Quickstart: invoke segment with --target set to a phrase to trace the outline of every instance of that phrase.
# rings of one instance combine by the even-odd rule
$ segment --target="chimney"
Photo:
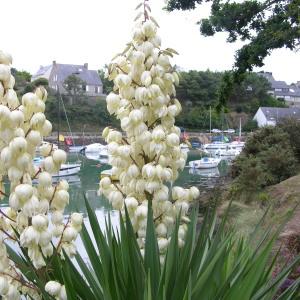
[[[56,65],[56,61],[54,59],[53,64],[54,65]]]
[[[84,68],[87,69],[88,69],[88,63],[84,63]]]

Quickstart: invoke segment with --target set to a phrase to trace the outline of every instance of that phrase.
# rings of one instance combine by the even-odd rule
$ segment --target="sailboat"
[[[79,163],[70,163],[62,164],[60,170],[56,173],[51,175],[54,177],[61,177],[75,175],[79,173],[81,169],[81,162],[77,162]],[[60,131],[60,112],[61,110],[60,105],[60,101],[62,101],[63,106],[66,117],[70,132],[71,133],[69,122],[61,95],[59,91],[59,86],[58,88],[58,120],[57,145],[53,144],[53,149],[55,150],[59,148],[60,144],[60,136],[61,138]],[[34,165],[40,167],[42,166],[44,161],[44,157],[40,156],[36,156],[33,160]],[[42,143],[46,143],[48,142],[44,142]]]

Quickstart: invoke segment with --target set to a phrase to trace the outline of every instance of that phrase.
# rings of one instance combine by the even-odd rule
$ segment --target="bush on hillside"
[[[258,129],[258,125],[256,120],[251,119],[249,120],[248,120],[246,124],[243,127],[243,131],[250,132],[254,131],[254,130]]]
[[[288,118],[281,120],[279,124],[278,125],[281,129],[289,135],[289,139],[292,146],[294,152],[299,163],[300,161],[300,121],[294,118]]]
[[[295,157],[288,133],[284,132],[280,127],[264,127],[249,137],[242,153],[234,162],[232,168],[232,176],[234,177],[233,188],[236,191],[253,192],[258,191],[264,187],[278,183],[296,174],[296,165],[297,161]]]

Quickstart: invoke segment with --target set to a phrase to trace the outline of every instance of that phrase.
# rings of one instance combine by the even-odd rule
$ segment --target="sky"
[[[50,65],[54,60],[59,63],[72,64],[81,64],[88,63],[90,69],[98,69],[109,63],[112,57],[124,49],[127,42],[131,41],[131,33],[137,12],[134,10],[139,1],[132,0],[11,0],[1,2],[0,35],[0,49],[13,55],[13,66],[20,70],[26,70],[34,74],[40,66]],[[220,33],[212,37],[204,37],[200,35],[199,28],[196,22],[209,15],[209,5],[205,4],[192,11],[183,12],[179,11],[169,13],[162,10],[165,0],[149,0],[153,15],[160,25],[159,34],[162,39],[162,48],[170,47],[176,49],[180,55],[175,57],[172,62],[186,71],[191,70],[202,70],[221,71],[231,69],[234,62],[234,52],[243,44],[239,42],[232,44],[226,43],[226,33]],[[284,49],[275,51],[265,59],[265,66],[255,71],[263,70],[272,72],[276,80],[283,80],[289,83],[300,81],[300,52],[294,52]]]

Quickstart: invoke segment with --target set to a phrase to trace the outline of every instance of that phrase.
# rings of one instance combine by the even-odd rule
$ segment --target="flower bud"
[[[151,85],[152,79],[150,71],[144,71],[141,76],[141,81],[144,86],[149,87]]]
[[[63,235],[63,241],[70,242],[76,239],[78,234],[78,233],[73,227],[69,226],[65,228]]]
[[[133,210],[137,208],[138,206],[138,201],[133,197],[129,197],[125,198],[125,203],[127,207],[128,210]]]
[[[9,81],[10,79],[11,74],[10,71],[10,67],[2,63],[0,65],[0,81],[5,82]]]
[[[21,125],[24,121],[24,115],[21,111],[17,110],[15,110],[11,112],[9,116],[11,121],[14,125],[16,127],[21,126]]]
[[[124,86],[128,86],[130,85],[132,80],[130,76],[125,74],[121,74],[117,75],[117,76],[114,81],[119,88],[126,87]]]
[[[134,123],[138,123],[142,121],[143,117],[143,116],[142,112],[138,109],[135,109],[131,111],[129,115],[129,120]]]
[[[167,234],[167,228],[165,224],[164,223],[160,223],[156,228],[156,232],[159,237],[165,237]]]
[[[27,184],[20,184],[16,187],[15,192],[16,196],[22,201],[26,201],[30,198],[32,197],[33,193],[33,189],[31,185]]]
[[[38,97],[33,93],[27,93],[23,95],[22,100],[22,105],[26,107],[32,107],[30,108],[34,107],[34,106],[38,100]]]
[[[0,64],[8,65],[12,64],[12,56],[8,53],[6,53],[0,50]]]
[[[109,188],[111,184],[111,181],[109,177],[103,177],[100,181],[99,186],[101,187],[99,188],[105,189]]]
[[[42,215],[37,215],[32,218],[32,225],[34,229],[39,230],[43,230],[47,228],[48,226],[48,220],[46,216]]]
[[[40,86],[36,88],[35,93],[39,99],[43,100],[45,102],[47,98],[47,94],[48,94],[46,89],[42,86]]]
[[[107,108],[110,114],[112,114],[116,112],[119,107],[120,99],[120,97],[114,93],[112,92],[106,97],[107,107]]]
[[[171,146],[178,146],[180,141],[178,135],[174,134],[176,133],[172,133],[168,135],[166,140],[168,145]]]
[[[83,221],[83,217],[82,214],[78,213],[73,213],[71,216],[71,224],[75,226],[81,226]]]
[[[139,168],[134,164],[132,164],[128,169],[127,173],[130,177],[135,178],[139,176],[140,172]]]
[[[151,38],[155,36],[157,29],[157,28],[153,22],[149,20],[147,20],[143,23],[142,27],[142,31],[144,35],[148,38]]]
[[[102,133],[102,137],[105,139],[106,139],[110,131],[110,128],[109,127],[105,127]]]
[[[51,174],[55,173],[57,170],[56,166],[55,165],[52,157],[49,156],[44,159],[43,164],[45,171],[50,173]]]
[[[65,151],[58,149],[54,151],[52,156],[53,158],[54,163],[59,164],[59,165],[65,163],[67,158]]]
[[[48,136],[52,131],[52,125],[50,121],[46,120],[43,125],[41,129],[41,134],[42,132],[43,136]]]
[[[41,173],[40,173],[38,177],[39,185],[43,186],[44,187],[50,186],[52,183],[52,179],[51,175],[47,172],[43,172]]]
[[[164,238],[159,238],[158,240],[158,244],[159,252],[161,253],[165,253],[168,247],[169,243],[168,239]]]
[[[57,225],[62,224],[63,220],[64,216],[63,218],[63,213],[60,211],[54,211],[51,216],[51,220],[52,224]]]
[[[31,130],[28,134],[26,138],[26,140],[30,143],[35,146],[37,146],[42,143],[42,138],[40,132],[35,130]]]
[[[61,284],[55,281],[49,281],[45,286],[45,291],[51,295],[52,296],[58,296],[60,293],[62,286]]]

